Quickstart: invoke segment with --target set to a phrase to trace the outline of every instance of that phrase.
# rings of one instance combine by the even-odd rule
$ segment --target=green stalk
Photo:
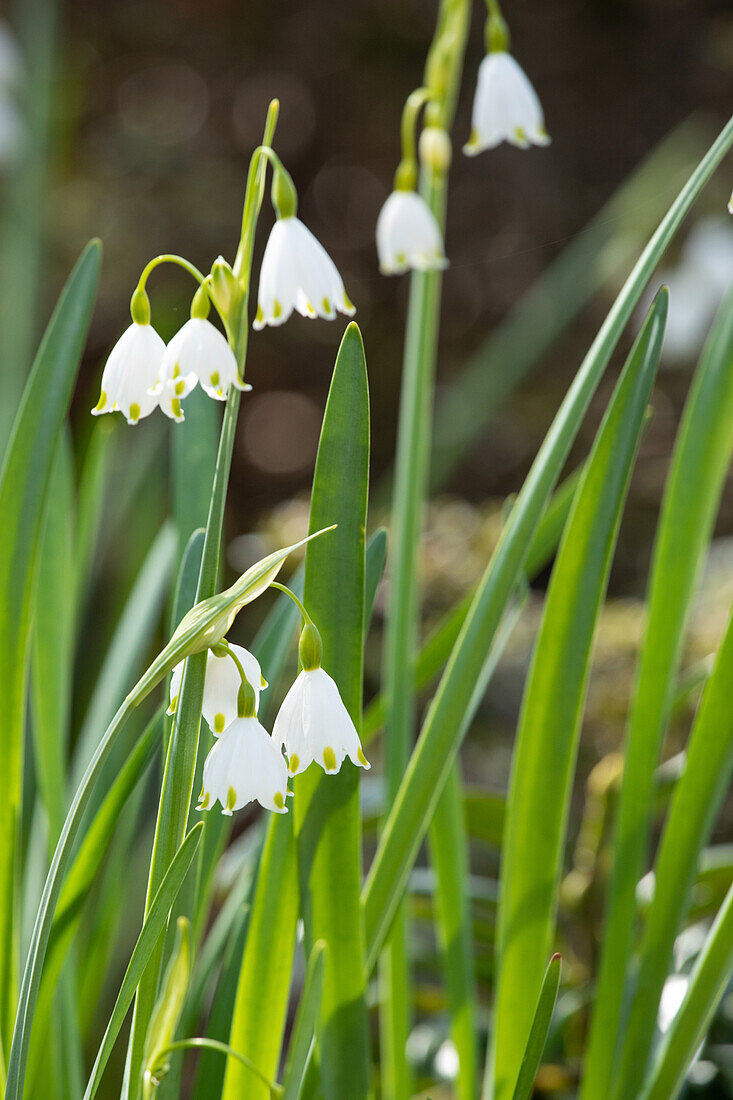
[[[178,709],[168,748],[149,874],[146,902],[146,914],[184,837],[192,799],[207,656],[205,652],[192,656],[185,666]],[[236,387],[231,388],[225,409],[214,476],[196,597],[196,602],[212,597],[216,589],[226,495],[232,458],[241,393]],[[250,272],[255,227],[264,194],[266,160],[255,156],[250,166],[245,195],[242,236],[234,268],[242,290],[237,315],[228,336],[243,376],[249,328],[248,313]],[[123,1090],[127,1098],[138,1097],[140,1090],[145,1038],[155,1003],[164,952],[164,936],[153,951],[137,992]],[[268,146],[273,138],[278,108],[277,101],[273,101],[268,112],[263,143]]]
[[[412,271],[403,364],[392,512],[392,596],[386,630],[383,666],[385,702],[385,738],[386,812],[391,808],[407,765],[416,733],[417,711],[414,664],[419,638],[420,596],[416,569],[424,505],[428,484],[435,376],[442,281],[441,272]],[[382,1056],[383,1090],[385,1098],[399,1098],[412,1093],[411,1075],[405,1052],[411,1024],[412,1001],[408,945],[408,919],[406,906],[402,905],[397,912],[380,967],[381,1005],[380,1025]],[[431,101],[425,111],[432,123],[450,129],[460,77],[470,6],[461,0],[444,0],[426,67],[425,84]],[[443,171],[423,170],[420,186],[421,193],[444,233],[447,190],[447,168]],[[414,111],[406,110],[403,119],[403,159],[414,157]],[[452,806],[446,804],[437,813],[457,822]]]

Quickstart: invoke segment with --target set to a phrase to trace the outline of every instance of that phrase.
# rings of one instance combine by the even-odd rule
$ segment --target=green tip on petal
[[[274,796],[273,801],[277,809],[282,810],[284,807],[284,799],[282,794],[279,790]]]
[[[199,804],[197,808],[200,810],[204,810],[209,808],[210,800],[210,793],[202,791],[199,800]]]
[[[214,717],[214,733],[220,734],[224,731],[225,725],[225,716],[221,713],[217,713]]]
[[[297,754],[291,754],[289,761],[289,769],[292,776],[297,772],[300,762]]]
[[[333,772],[337,771],[337,765],[335,752],[333,748],[328,746],[324,749],[323,758],[324,766],[328,772]]]
[[[235,789],[231,786],[229,786],[227,794],[226,805],[225,809],[230,814],[236,805],[237,797]]]
[[[276,298],[273,303],[273,309],[272,313],[273,319],[278,319],[282,314],[282,305]]]
[[[368,767],[369,765],[368,761],[361,747],[360,746],[357,752],[357,757],[360,764],[364,767]]]
[[[139,420],[141,411],[139,403],[131,403],[129,410],[129,420],[133,422],[137,422]]]
[[[264,319],[264,312],[260,304],[258,304],[255,317],[255,321],[258,325],[262,323]]]
[[[97,404],[92,411],[96,413],[103,412],[106,406],[107,400],[107,396],[105,391],[101,390],[99,399]]]

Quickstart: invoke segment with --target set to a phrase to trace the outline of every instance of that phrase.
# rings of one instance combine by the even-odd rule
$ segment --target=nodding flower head
[[[215,736],[221,736],[238,716],[238,696],[241,685],[241,676],[235,660],[228,654],[220,656],[208,651],[202,710],[203,717]],[[254,692],[256,713],[259,707],[260,690],[267,687],[267,683],[263,677],[259,663],[254,655],[243,647],[228,643],[228,649],[233,652],[241,664],[246,677]],[[170,702],[168,714],[173,714],[176,710],[182,681],[183,665],[182,661],[172,670],[170,686]]]
[[[532,145],[547,145],[551,140],[545,128],[543,111],[534,87],[516,60],[507,51],[492,51],[481,61],[473,106],[471,135],[463,151],[470,156],[498,146],[503,140],[525,149]]]
[[[281,750],[255,717],[235,718],[211,750],[204,764],[203,781],[198,810],[211,809],[218,799],[226,816],[255,800],[267,809],[280,813],[288,812],[285,803],[287,795],[287,766]]]
[[[207,319],[200,317],[191,317],[169,343],[164,355],[157,391],[180,390],[181,399],[199,382],[208,396],[225,402],[232,386],[241,390],[251,388],[240,381],[237,362],[232,350],[223,334]]]
[[[336,683],[321,667],[301,671],[282,704],[273,728],[273,740],[285,750],[288,756],[290,774],[295,775],[303,771],[315,760],[328,773],[337,773],[347,755],[356,765],[366,768],[370,766],[365,756],[354,724],[340,696]]]
[[[441,232],[437,220],[423,198],[415,190],[398,190],[392,192],[381,209],[376,226],[376,240],[380,270],[384,274],[399,274],[411,269],[426,271],[441,269],[447,266]]]
[[[296,216],[280,217],[274,224],[265,250],[260,275],[257,312],[253,328],[260,329],[267,325],[280,325],[290,317],[295,308],[303,317],[335,319],[337,311],[350,316],[356,312],[346,293],[340,274],[327,252],[310,231]]]
[[[108,358],[103,372],[100,398],[92,413],[98,415],[119,410],[130,424],[134,424],[151,413],[158,404],[158,396],[152,392],[157,383],[165,350],[165,343],[149,323],[140,323],[133,321],[118,340]]]

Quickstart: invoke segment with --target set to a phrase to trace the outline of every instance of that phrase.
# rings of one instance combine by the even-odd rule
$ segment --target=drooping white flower
[[[516,60],[507,51],[492,51],[481,61],[473,106],[471,135],[463,151],[469,156],[497,146],[505,140],[521,148],[527,148],[531,145],[546,145],[551,142],[545,127],[543,111],[534,87]]]
[[[279,218],[274,224],[263,256],[258,293],[258,303],[254,328],[260,330],[266,325],[280,325],[288,319],[295,308],[304,317],[334,319],[337,311],[350,316],[354,314],[355,308],[346,294],[341,276],[327,252],[306,226],[295,216]]]
[[[227,399],[231,385],[243,391],[251,388],[240,381],[236,358],[225,337],[210,321],[201,317],[192,317],[182,327],[169,343],[164,356],[156,392],[165,396],[169,393],[182,399],[199,382],[209,397],[223,401]],[[161,396],[161,406],[166,411]]]
[[[242,678],[235,662],[229,655],[219,657],[209,650],[207,658],[202,709],[203,716],[215,736],[220,736],[237,717],[238,696]],[[260,690],[268,686],[262,675],[261,668],[255,656],[243,647],[228,643],[229,649],[235,653],[254,692],[255,698],[255,712],[259,707]],[[183,670],[183,661],[172,670],[170,685],[170,703],[167,714],[175,713],[181,686]]]
[[[395,190],[388,197],[379,214],[376,230],[376,239],[380,270],[385,274],[401,274],[411,268],[424,271],[441,269],[447,267],[441,231],[436,219],[424,199],[414,190]]]
[[[265,808],[280,813],[288,812],[285,803],[287,795],[287,766],[281,751],[273,739],[255,717],[236,718],[212,748],[204,764],[203,781],[198,810],[211,809],[218,799],[225,815],[229,815],[255,799]]]
[[[315,760],[328,773],[337,773],[347,755],[354,764],[367,768],[371,767],[365,756],[354,724],[340,696],[336,683],[321,667],[301,671],[285,698],[276,719],[273,730],[273,740],[285,750],[288,756],[290,774],[295,775],[303,771]]]
[[[157,382],[165,349],[165,343],[149,323],[141,324],[134,321],[120,337],[109,356],[103,372],[99,402],[91,412],[95,415],[117,411],[122,412],[129,424],[134,424],[151,413],[158,403],[158,397],[151,392]]]

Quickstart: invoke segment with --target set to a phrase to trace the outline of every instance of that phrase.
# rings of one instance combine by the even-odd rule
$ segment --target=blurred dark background
[[[181,252],[205,270],[218,253],[234,258],[249,154],[260,137],[267,102],[276,95],[282,103],[276,145],[300,189],[302,217],[333,255],[356,306],[366,342],[373,402],[373,479],[387,471],[393,453],[407,279],[383,279],[377,272],[372,230],[399,156],[398,123],[404,98],[419,83],[438,8],[432,0],[279,0],[144,0],[69,0],[58,7],[43,221],[38,328],[84,241],[101,235],[105,250],[102,286],[74,414],[80,420],[94,403],[103,357],[128,320],[127,304],[141,267],[157,251]],[[470,161],[463,156],[476,71],[482,55],[484,5],[476,0],[454,136],[455,158],[450,194],[439,378],[445,383],[650,150],[693,112],[711,115],[711,134],[730,112],[733,14],[726,0],[515,0],[506,4],[514,51],[542,96],[552,147],[524,152],[505,146]],[[282,328],[252,335],[247,372],[255,390],[243,407],[231,497],[230,533],[251,530],[262,512],[308,488],[330,370],[343,327],[294,319]],[[546,427],[609,302],[604,297],[587,308],[509,401],[503,413],[460,463],[446,488],[475,503],[516,490]],[[154,322],[166,337],[187,317],[191,288],[183,272],[164,268],[150,280]],[[26,0],[6,15],[30,46],[30,78],[48,4]],[[170,430],[156,415],[137,429],[136,436]],[[269,230],[271,213],[264,207],[260,237]],[[680,384],[675,378],[671,390],[673,413]]]

